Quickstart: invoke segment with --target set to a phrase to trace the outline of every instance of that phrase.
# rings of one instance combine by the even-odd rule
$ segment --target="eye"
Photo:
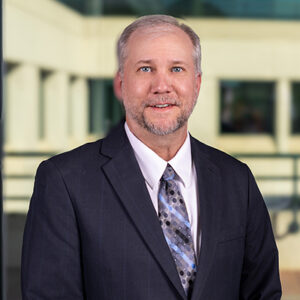
[[[151,67],[147,66],[144,66],[139,69],[143,72],[151,72]]]
[[[182,72],[183,70],[183,68],[181,67],[172,67],[172,72]]]

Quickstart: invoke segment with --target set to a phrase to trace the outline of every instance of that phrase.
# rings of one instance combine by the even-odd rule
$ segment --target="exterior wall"
[[[193,27],[201,38],[203,57],[203,77],[200,98],[190,123],[190,129],[193,135],[208,143],[219,147],[230,152],[256,151],[257,147],[267,152],[277,152],[300,151],[300,137],[290,137],[289,128],[290,81],[295,80],[300,81],[300,61],[298,57],[300,50],[300,22],[285,21],[228,20],[210,19],[187,19],[187,23]],[[53,1],[47,0],[35,0],[28,2],[20,0],[6,0],[5,10],[4,55],[7,62],[30,63],[42,69],[60,71],[76,76],[95,78],[112,78],[116,70],[115,44],[121,29],[134,19],[130,18],[103,17],[99,18],[86,18]],[[218,101],[219,91],[218,83],[220,79],[269,80],[275,81],[278,86],[277,90],[278,108],[276,118],[278,124],[275,136],[256,137],[249,137],[219,136],[219,105]]]
[[[84,17],[54,1],[48,0],[4,0],[4,61],[14,66],[6,75],[5,132],[6,138],[5,151],[39,151],[42,155],[38,158],[12,156],[4,159],[4,174],[10,176],[4,183],[4,192],[6,199],[3,209],[8,213],[26,213],[32,189],[34,173],[39,162],[48,155],[42,152],[55,152],[67,150],[93,138],[87,132],[88,109],[87,104],[88,94],[87,79],[92,78],[112,78],[116,70],[115,46],[118,36],[122,30],[133,18],[100,17],[98,18]],[[300,136],[290,135],[290,123],[291,81],[300,81],[300,22],[284,21],[231,20],[187,18],[187,23],[193,27],[201,38],[203,58],[203,75],[199,101],[191,118],[189,126],[192,135],[211,145],[232,153],[244,152],[277,153],[291,153],[300,151]],[[276,82],[276,98],[275,135],[253,135],[241,136],[220,134],[219,125],[220,116],[219,107],[219,81],[228,79],[241,80],[271,80]],[[290,176],[293,171],[292,162],[285,160],[268,160],[246,159],[255,175],[280,174]],[[291,195],[293,191],[292,183],[283,181],[277,184],[259,181],[260,187],[264,195]],[[288,247],[282,246],[282,264],[288,268],[300,268],[300,262],[293,264],[286,260]],[[43,98],[44,118],[41,122],[39,94]],[[26,178],[20,179],[21,174],[26,174]],[[48,73],[43,78],[42,73]],[[39,133],[42,127],[44,132]]]

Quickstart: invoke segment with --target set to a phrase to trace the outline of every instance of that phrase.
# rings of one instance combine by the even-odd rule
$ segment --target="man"
[[[121,99],[126,111],[126,121],[113,130],[106,138],[52,158],[42,163],[38,170],[24,235],[22,262],[22,291],[24,299],[106,299],[143,300],[200,299],[209,300],[260,299],[271,300],[281,298],[281,290],[278,272],[278,255],[266,207],[248,167],[233,158],[194,139],[187,133],[187,122],[198,97],[201,79],[199,38],[188,26],[179,24],[173,17],[157,15],[143,17],[135,21],[124,30],[118,42],[119,69],[114,81],[115,94]]]

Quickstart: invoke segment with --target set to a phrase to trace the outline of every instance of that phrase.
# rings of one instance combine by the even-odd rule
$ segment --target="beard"
[[[197,100],[197,96],[195,94],[193,101],[186,103],[185,105],[179,100],[167,97],[161,97],[149,100],[144,101],[137,106],[132,104],[126,105],[123,103],[126,113],[132,119],[141,127],[145,129],[149,132],[155,135],[164,136],[173,133],[182,127],[186,124],[196,104]],[[151,116],[147,116],[146,109],[158,103],[162,104],[167,103],[175,106],[179,109],[179,113],[176,117],[164,119],[155,122]]]

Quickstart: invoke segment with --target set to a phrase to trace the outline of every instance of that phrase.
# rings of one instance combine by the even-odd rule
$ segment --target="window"
[[[292,108],[291,112],[292,128],[292,133],[294,133],[299,134],[300,132],[300,82],[296,83],[293,83],[292,86]]]
[[[38,111],[39,109],[38,118],[38,135],[40,140],[44,139],[45,137],[45,129],[46,131],[45,125],[46,105],[46,82],[50,75],[51,75],[51,71],[44,70],[40,70],[39,87],[39,101],[38,106],[39,104]]]
[[[111,79],[97,79],[93,80],[89,80],[89,129],[90,133],[97,134],[104,134],[106,133],[123,118],[124,114],[122,106],[115,96],[113,90],[113,83]]]
[[[249,134],[253,133],[258,134],[273,134],[274,128],[274,108],[275,84],[272,82],[242,81],[221,81],[221,109],[220,116],[221,126],[220,124],[221,133],[242,134]]]
[[[273,19],[291,19],[300,20],[300,4],[299,0],[229,0],[166,0],[162,1],[140,0],[56,0],[86,15],[122,15],[139,16],[149,14],[169,14],[178,17],[183,16],[204,17],[214,17],[247,18],[264,19],[262,18]]]

